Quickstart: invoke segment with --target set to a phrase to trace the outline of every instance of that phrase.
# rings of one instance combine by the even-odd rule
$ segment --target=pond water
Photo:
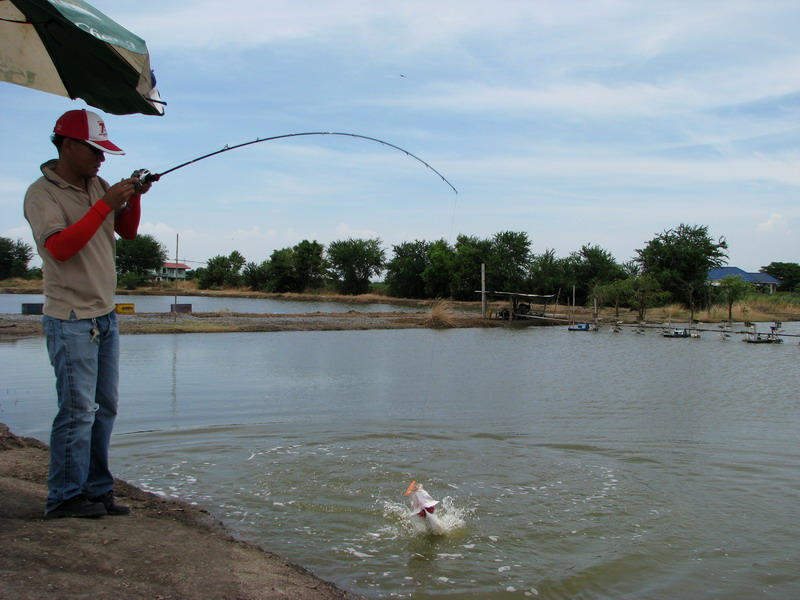
[[[707,333],[700,339],[666,339],[657,333],[568,332],[565,327],[520,329],[404,330],[123,336],[122,405],[111,449],[116,475],[147,490],[204,505],[239,537],[254,541],[346,589],[374,598],[395,597],[468,599],[518,598],[781,599],[800,597],[798,517],[800,513],[798,337],[779,345],[753,345]],[[0,418],[16,433],[46,440],[55,405],[52,376],[42,338],[0,343]],[[447,532],[432,538],[408,518],[403,492],[414,478],[442,503],[437,512]],[[789,323],[786,331],[800,334],[800,323]]]
[[[226,312],[260,314],[300,314],[317,312],[336,313],[352,311],[367,312],[415,312],[423,309],[381,303],[365,304],[319,301],[321,302],[248,298],[192,296],[177,296],[177,304],[191,304],[193,312]],[[175,300],[175,296],[117,295],[114,301],[118,303],[133,303],[135,311],[141,313],[169,313]],[[0,294],[0,314],[21,314],[23,303],[44,303],[44,296],[40,294]]]

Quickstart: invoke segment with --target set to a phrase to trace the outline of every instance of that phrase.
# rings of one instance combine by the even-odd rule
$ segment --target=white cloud
[[[137,17],[133,14],[127,15],[126,22],[131,23],[130,27],[144,36],[159,40],[160,47],[199,48],[203,47],[232,49],[256,46],[279,40],[304,39],[320,35],[325,31],[337,31],[357,29],[361,23],[382,11],[377,4],[369,2],[327,2],[320,0],[307,0],[301,3],[284,0],[276,0],[266,3],[256,0],[230,0],[222,4],[212,0],[196,0],[191,3],[179,2],[161,2],[157,19]]]
[[[757,231],[760,236],[787,236],[791,234],[791,228],[788,221],[782,214],[772,213],[767,220],[758,224]],[[798,244],[798,249],[800,252],[800,244]]]
[[[165,240],[170,238],[174,239],[177,232],[174,228],[164,223],[158,222],[160,223],[141,222],[139,228],[139,234],[148,234],[155,237],[164,243]]]
[[[448,84],[426,96],[420,97],[414,102],[418,105],[462,112],[540,112],[575,113],[597,116],[619,115],[628,118],[636,116],[653,116],[679,112],[710,105],[709,101],[702,92],[690,89],[660,87],[652,84],[637,82],[615,87],[591,81],[575,81],[552,84],[546,87],[507,87],[473,82]]]
[[[235,250],[239,252],[250,262],[260,262],[268,259],[273,250],[293,246],[307,237],[290,228],[285,230],[265,229],[258,226],[228,229],[216,228],[212,230],[184,229],[178,230],[163,223],[143,223],[140,227],[139,233],[152,235],[162,242],[167,249],[168,257],[173,258],[175,254],[177,241],[179,258],[191,262],[204,262],[215,256],[226,256]]]
[[[335,232],[339,239],[371,239],[381,237],[378,233],[370,229],[356,228],[344,222],[340,222],[335,228]]]
[[[609,152],[602,156],[577,150],[572,154],[557,155],[545,148],[541,155],[499,155],[471,160],[449,161],[448,169],[458,174],[451,177],[456,181],[467,179],[474,185],[482,180],[489,182],[494,179],[499,190],[505,187],[504,178],[510,178],[530,185],[567,187],[579,185],[593,187],[614,182],[620,188],[639,189],[643,186],[654,188],[668,184],[694,185],[702,183],[764,181],[791,186],[800,186],[800,171],[795,160],[788,160],[762,155],[732,158],[719,157],[715,160],[698,160],[662,157],[640,157],[621,152]],[[519,191],[531,192],[531,187]]]
[[[14,240],[19,239],[35,248],[32,233],[30,227],[26,226],[20,226],[3,230],[2,237],[8,238]]]

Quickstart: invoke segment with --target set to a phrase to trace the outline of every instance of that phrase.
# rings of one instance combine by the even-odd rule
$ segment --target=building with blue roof
[[[719,267],[710,270],[707,276],[707,280],[712,285],[719,285],[720,280],[727,276],[735,276],[740,278],[744,281],[752,284],[758,289],[770,293],[774,293],[782,281],[768,274],[759,272],[755,273],[749,273],[737,267]]]

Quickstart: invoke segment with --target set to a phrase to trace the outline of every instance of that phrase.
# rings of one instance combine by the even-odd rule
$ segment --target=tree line
[[[593,301],[603,306],[635,308],[643,319],[647,308],[673,302],[686,304],[692,312],[715,300],[731,303],[753,288],[737,278],[726,280],[712,290],[707,283],[708,270],[727,264],[727,241],[723,238],[713,239],[706,226],[682,224],[658,234],[637,250],[633,259],[624,263],[617,262],[610,252],[596,245],[586,245],[564,257],[558,257],[551,248],[538,255],[532,252],[532,243],[526,232],[502,231],[486,239],[460,234],[452,244],[443,239],[432,241],[417,240],[392,246],[392,254],[388,259],[380,238],[338,240],[326,246],[306,240],[295,246],[274,251],[268,260],[259,263],[249,262],[238,252],[212,258],[205,268],[193,270],[193,277],[201,288],[247,286],[254,290],[278,293],[330,289],[342,294],[361,294],[371,290],[373,279],[383,274],[387,295],[398,298],[476,300],[476,291],[481,290],[481,265],[485,265],[486,290],[555,295],[564,303],[574,301],[581,306]],[[800,291],[800,264],[772,262],[760,270],[781,280],[781,291]]]
[[[205,266],[188,272],[201,289],[247,286],[253,290],[277,293],[329,290],[352,296],[369,292],[375,279],[383,275],[387,294],[399,298],[475,300],[481,287],[481,265],[485,265],[486,290],[557,295],[563,304],[573,300],[581,306],[594,301],[603,306],[636,308],[642,318],[649,307],[675,302],[687,305],[693,311],[721,298],[713,297],[707,282],[708,270],[727,264],[727,241],[723,238],[713,239],[706,226],[682,224],[662,232],[644,244],[629,262],[618,263],[608,250],[588,244],[564,257],[558,257],[552,248],[536,255],[526,232],[502,231],[489,238],[459,234],[454,242],[417,240],[392,246],[392,254],[388,258],[380,238],[339,240],[326,245],[306,239],[294,246],[273,251],[269,259],[259,263],[247,261],[238,251],[211,258]],[[150,278],[167,258],[166,248],[151,235],[141,235],[133,240],[117,240],[117,267],[121,285],[132,288]],[[0,278],[28,276],[27,265],[33,255],[29,245],[0,237]],[[782,281],[779,291],[800,291],[800,264],[774,262],[760,269]],[[738,285],[741,281],[723,281],[713,292],[730,303],[751,287]],[[34,269],[29,276],[38,276]]]

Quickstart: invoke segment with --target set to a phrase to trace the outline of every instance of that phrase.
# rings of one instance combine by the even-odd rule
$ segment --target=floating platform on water
[[[595,324],[585,323],[575,323],[568,326],[568,331],[599,331],[599,326]]]

